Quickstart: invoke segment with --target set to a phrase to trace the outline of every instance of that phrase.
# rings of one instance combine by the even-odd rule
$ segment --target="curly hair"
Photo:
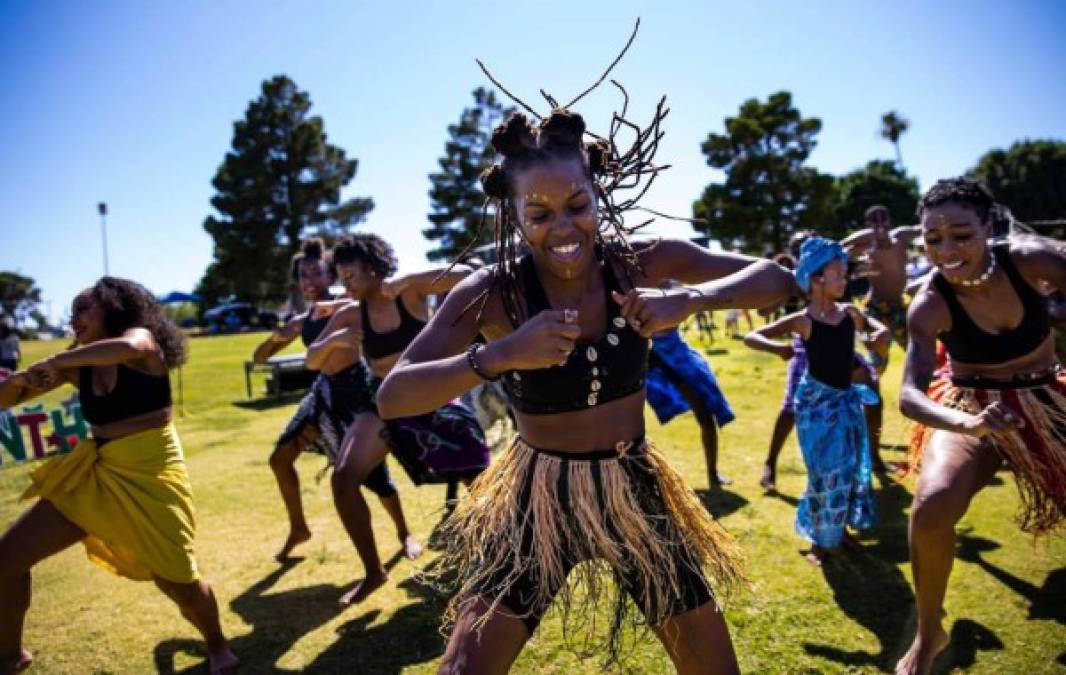
[[[300,266],[305,261],[323,262],[331,279],[335,277],[335,272],[330,254],[326,249],[325,244],[320,237],[311,237],[301,242],[301,250],[292,256],[290,275],[294,283],[299,282]]]
[[[187,360],[187,336],[165,316],[162,306],[148,290],[138,283],[127,279],[105,276],[98,280],[91,288],[84,291],[103,312],[105,333],[111,337],[119,337],[129,328],[140,327],[148,330],[162,351],[164,363],[169,370],[182,365]]]
[[[920,220],[927,210],[949,203],[955,203],[969,208],[974,211],[983,223],[988,221],[991,212],[995,204],[995,200],[991,192],[982,182],[966,177],[957,177],[938,180],[921,198],[917,207],[917,215]]]
[[[339,238],[332,250],[332,257],[334,265],[360,263],[364,264],[380,277],[385,278],[389,277],[396,273],[398,265],[394,250],[391,245],[379,236],[369,233],[343,235]]]

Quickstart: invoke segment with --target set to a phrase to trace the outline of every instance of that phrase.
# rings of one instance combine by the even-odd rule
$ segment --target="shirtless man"
[[[903,295],[907,282],[906,270],[908,247],[921,234],[919,226],[906,226],[890,229],[891,221],[888,209],[882,205],[873,205],[864,214],[867,227],[847,237],[841,242],[851,258],[868,256],[870,271],[869,279],[871,288],[867,306],[867,314],[889,327],[893,337],[902,348],[907,348],[906,307],[903,301]],[[874,363],[878,370],[883,372],[888,360],[884,363]]]

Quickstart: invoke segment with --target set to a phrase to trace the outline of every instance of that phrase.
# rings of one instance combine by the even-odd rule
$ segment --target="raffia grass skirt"
[[[929,398],[949,408],[976,414],[992,403],[1000,402],[1024,421],[1024,427],[986,438],[1014,474],[1022,506],[1017,518],[1022,531],[1041,535],[1061,526],[1066,516],[1066,372],[1060,370],[1028,383],[1020,382],[987,386],[942,376],[929,387]],[[935,429],[918,424],[913,431],[909,454],[910,471],[919,472],[923,455]]]
[[[472,484],[471,492],[442,527],[447,550],[424,574],[425,580],[453,595],[445,613],[443,631],[449,631],[466,608],[479,600],[486,606],[473,623],[479,631],[495,611],[522,619],[532,631],[548,607],[561,614],[567,643],[585,653],[605,652],[607,661],[617,660],[626,628],[657,626],[670,617],[714,599],[717,603],[746,582],[738,545],[712,517],[654,445],[643,440],[622,444],[615,450],[570,454],[539,450],[519,439]],[[608,637],[598,637],[597,625],[610,609]],[[633,614],[627,596],[631,597],[641,616]]]

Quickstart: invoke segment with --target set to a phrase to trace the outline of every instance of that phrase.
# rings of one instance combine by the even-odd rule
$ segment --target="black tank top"
[[[400,318],[400,325],[395,329],[386,333],[378,333],[374,331],[371,325],[368,308],[365,301],[360,302],[363,335],[362,344],[364,354],[370,359],[378,359],[402,352],[414,339],[427,324],[413,316],[405,307],[401,297],[396,297],[395,302]]]
[[[116,367],[116,379],[114,387],[108,394],[96,395],[93,390],[93,366],[84,366],[79,369],[79,396],[83,418],[95,427],[122,420],[170,406],[172,401],[168,375],[154,376],[119,363]]]
[[[331,317],[328,316],[312,320],[309,314],[303,321],[301,332],[301,339],[305,347],[311,345],[321,334]]]
[[[509,371],[503,375],[503,383],[514,409],[527,414],[546,414],[581,410],[624,397],[641,390],[645,383],[650,342],[631,329],[619,315],[619,308],[609,295],[612,290],[621,291],[611,267],[600,259],[604,282],[607,311],[607,326],[603,336],[595,341],[578,341],[564,365],[536,370]],[[534,268],[532,257],[527,254],[519,261],[519,274],[525,293],[525,301],[529,318],[551,306]]]
[[[951,328],[938,336],[952,359],[965,364],[999,364],[1027,355],[1039,347],[1051,333],[1047,299],[1026,282],[1015,266],[1009,251],[1009,244],[994,245],[991,250],[997,263],[1003,270],[1023,306],[1023,318],[1015,328],[992,334],[985,331],[976,325],[959,301],[951,284],[938,271],[933,278],[933,284],[948,306],[952,323]]]
[[[855,338],[855,324],[849,312],[838,324],[834,325],[822,322],[810,317],[811,325],[810,337],[805,342],[809,374],[822,383],[839,389],[845,389],[851,386],[851,373],[854,366]]]

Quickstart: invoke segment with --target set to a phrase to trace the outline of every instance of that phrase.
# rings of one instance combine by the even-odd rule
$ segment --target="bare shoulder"
[[[511,326],[500,295],[497,277],[500,273],[497,265],[493,265],[475,271],[464,278],[449,292],[437,315],[450,327],[461,323],[471,326],[491,338],[510,332]]]
[[[923,329],[931,330],[935,334],[949,329],[951,325],[950,311],[945,300],[932,283],[933,277],[929,276],[923,283],[912,299],[907,314],[907,322],[910,329]]]
[[[1020,235],[1009,238],[1009,253],[1013,262],[1026,279],[1035,286],[1044,281],[1050,281],[1061,277],[1066,270],[1066,243],[1037,235]]]

